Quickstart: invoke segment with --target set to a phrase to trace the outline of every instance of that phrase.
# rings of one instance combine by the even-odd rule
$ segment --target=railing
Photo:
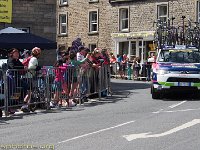
[[[132,62],[127,62],[126,64],[122,64],[118,62],[110,64],[110,72],[111,78],[118,78],[130,80],[143,80],[150,81],[151,77],[151,63],[143,63],[145,64],[140,63],[136,65]]]
[[[6,71],[0,70],[0,109],[4,110],[6,117],[12,109],[17,109],[21,108],[26,105],[32,112],[39,108],[46,109],[52,109],[51,103],[56,102],[61,107],[70,107],[70,101],[72,100],[81,105],[84,104],[83,99],[93,94],[97,94],[99,99],[103,96],[107,96],[110,92],[110,69],[109,65],[104,65],[98,68],[90,68],[86,70],[82,68],[71,66],[54,68],[52,67],[48,67],[44,68],[39,71],[25,70],[16,70],[10,69]]]

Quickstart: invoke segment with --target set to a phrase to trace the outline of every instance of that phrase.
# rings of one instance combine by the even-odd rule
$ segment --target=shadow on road
[[[4,117],[0,118],[0,125],[5,125],[10,124],[5,121],[7,121],[19,119],[23,119],[23,116],[21,115],[12,115],[14,116]]]
[[[123,79],[120,83],[119,81],[117,82],[111,82],[111,87],[113,91],[121,91],[132,90],[143,89],[147,89],[151,87],[151,84],[148,82],[138,82],[130,81],[129,83],[127,79],[126,82],[123,82]]]
[[[200,96],[199,98],[198,94],[194,93],[190,93],[176,92],[172,92],[174,93],[165,94],[163,99],[161,100],[166,101],[186,101],[184,100],[191,101],[198,101],[200,100]]]

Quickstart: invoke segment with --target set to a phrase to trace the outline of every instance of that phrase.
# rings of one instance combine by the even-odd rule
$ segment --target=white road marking
[[[159,113],[163,111],[163,109],[158,110],[160,111],[153,112],[151,112],[156,114]]]
[[[183,101],[177,104],[174,104],[168,107],[170,108],[171,108],[171,109],[181,105],[182,104],[188,101]],[[153,112],[151,113],[157,114],[165,111],[162,111],[165,109],[160,109],[159,111]]]
[[[168,113],[181,112],[194,111],[200,110],[200,108],[196,108],[198,109],[187,109],[181,110],[167,111],[162,111],[162,113]]]
[[[64,143],[74,140],[85,137],[91,135],[95,134],[109,130],[123,126],[129,124],[136,122],[134,121],[131,121],[124,123],[111,127],[103,129],[93,132],[79,136],[68,139],[60,142],[57,143],[59,144]]]
[[[181,102],[180,103],[169,106],[170,108],[174,108],[188,101],[183,101]]]
[[[137,139],[153,138],[163,137],[164,136],[169,135],[171,134],[187,128],[190,127],[194,126],[195,125],[200,123],[200,119],[195,119],[190,122],[184,124],[178,127],[172,129],[163,133],[157,134],[148,135],[152,132],[145,133],[135,134],[127,135],[122,136],[125,138],[126,138],[127,141],[131,141]]]

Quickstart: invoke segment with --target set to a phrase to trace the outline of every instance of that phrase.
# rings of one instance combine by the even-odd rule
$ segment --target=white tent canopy
[[[23,31],[12,27],[7,27],[7,28],[0,30],[0,34],[3,33],[27,33]]]

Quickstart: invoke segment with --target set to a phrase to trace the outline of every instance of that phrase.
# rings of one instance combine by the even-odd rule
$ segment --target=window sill
[[[94,3],[98,3],[100,1],[98,0],[96,1],[89,1],[89,3],[92,3],[90,4]]]
[[[97,31],[95,32],[89,32],[88,35],[99,35],[99,32]]]
[[[120,30],[120,33],[129,33],[131,31],[127,30]]]
[[[57,34],[57,37],[67,37],[68,36],[67,32],[66,34]]]
[[[64,7],[68,6],[68,3],[64,4],[59,4],[59,7]]]

